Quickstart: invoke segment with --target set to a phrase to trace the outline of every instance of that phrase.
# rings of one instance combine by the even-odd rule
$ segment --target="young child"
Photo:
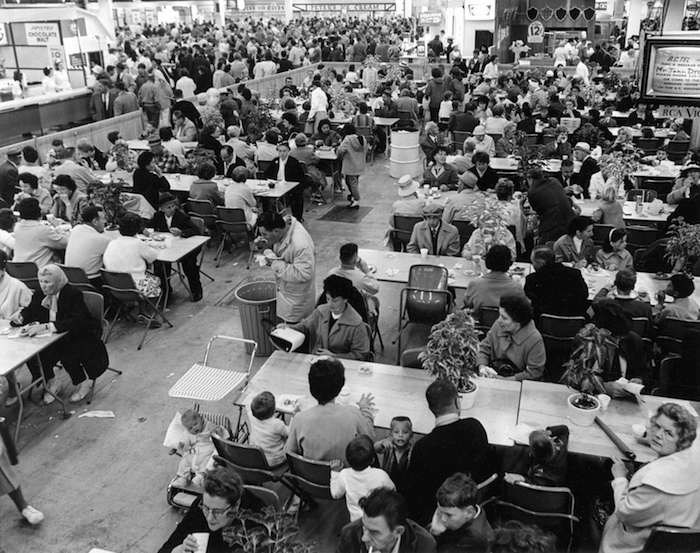
[[[343,464],[341,460],[337,459],[330,462],[331,470],[330,491],[334,498],[346,497],[346,501],[351,521],[359,520],[362,516],[362,510],[359,506],[359,500],[373,490],[377,488],[384,488],[395,489],[395,485],[384,470],[370,466],[376,458],[372,440],[368,435],[360,435],[353,439],[346,448],[346,459],[351,468],[342,469]]]
[[[51,144],[51,148],[47,152],[47,162],[50,168],[58,164],[57,153],[64,148],[64,144],[62,139],[54,139]]]
[[[616,228],[611,230],[601,249],[596,253],[596,262],[604,269],[610,271],[617,271],[621,269],[633,269],[633,259],[631,253],[626,249],[627,241],[627,231],[623,228]]]
[[[567,476],[567,464],[569,429],[566,425],[550,426],[543,430],[535,430],[529,434],[529,465],[526,476],[506,472],[505,478],[507,482],[525,481],[533,485],[546,486],[561,486],[566,484]]]
[[[288,429],[283,420],[274,416],[276,409],[275,397],[270,391],[263,391],[251,400],[249,417],[250,429],[249,443],[262,449],[270,466],[275,467],[284,463],[286,459],[284,451],[284,447],[288,436]]]
[[[171,484],[177,487],[184,487],[191,484],[196,487],[201,487],[203,480],[204,472],[209,468],[215,449],[210,436],[214,433],[224,435],[224,431],[213,424],[204,420],[200,413],[188,408],[181,416],[181,422],[189,434],[184,441],[179,443],[176,451],[180,453],[182,457],[179,463],[175,480]]]
[[[453,110],[452,93],[453,92],[447,91],[443,94],[443,99],[440,104],[438,113],[439,123],[440,130],[445,130],[446,128]]]
[[[413,437],[412,422],[410,418],[406,416],[396,416],[391,420],[390,427],[390,436],[382,440],[375,442],[374,447],[375,451],[382,456],[380,466],[389,476],[396,486],[399,492],[405,491],[405,486],[409,462],[413,445]]]

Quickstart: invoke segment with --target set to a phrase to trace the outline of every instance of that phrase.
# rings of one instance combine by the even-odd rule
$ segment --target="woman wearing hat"
[[[666,202],[670,205],[674,205],[679,204],[682,199],[691,197],[700,192],[700,166],[696,165],[689,165],[682,168],[679,177],[675,182],[672,191],[667,195]]]
[[[460,239],[458,229],[454,226],[442,221],[443,207],[438,204],[426,204],[423,209],[424,221],[418,223],[414,226],[410,240],[406,248],[407,253],[419,253],[425,249],[431,255],[440,255],[455,256],[459,254]]]

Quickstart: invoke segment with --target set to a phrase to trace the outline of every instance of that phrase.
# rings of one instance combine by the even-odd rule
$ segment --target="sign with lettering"
[[[494,7],[494,0],[467,0],[465,3],[465,14],[464,16],[465,20],[487,20],[494,19],[495,10]]]
[[[542,43],[544,38],[545,28],[542,22],[538,21],[534,21],[528,25],[528,34],[527,43]]]
[[[443,15],[441,11],[427,11],[419,14],[419,25],[422,26],[440,25],[443,21]]]
[[[396,7],[395,3],[380,2],[376,3],[357,3],[353,4],[341,3],[294,3],[292,6],[294,10],[305,12],[354,12],[352,13],[361,12],[395,11]],[[249,0],[245,0],[247,5]]]
[[[59,26],[57,22],[26,22],[24,25],[26,41],[26,44],[31,45],[61,45],[61,36],[59,30]]]
[[[700,39],[684,39],[669,37],[653,37],[648,39],[645,46],[641,93],[642,100],[648,102],[657,102],[669,105],[700,106]]]
[[[700,106],[696,107],[686,106],[679,106],[661,105],[656,111],[657,116],[661,118],[678,118],[691,119],[700,118]]]

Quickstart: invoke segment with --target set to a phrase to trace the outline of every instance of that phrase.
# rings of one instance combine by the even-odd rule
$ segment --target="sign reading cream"
[[[687,39],[659,37],[654,37],[647,40],[645,47],[644,57],[641,96],[643,101],[652,102],[657,102],[670,105],[681,105],[700,106],[700,39]]]
[[[24,22],[26,40],[28,45],[60,45],[61,42],[58,23],[54,22]]]

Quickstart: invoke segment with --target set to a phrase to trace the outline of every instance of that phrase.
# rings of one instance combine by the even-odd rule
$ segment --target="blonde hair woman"
[[[623,216],[622,204],[617,197],[618,189],[614,186],[607,186],[603,191],[599,205],[594,211],[591,217],[594,222],[600,224],[611,225],[616,228],[625,227],[625,222]]]

